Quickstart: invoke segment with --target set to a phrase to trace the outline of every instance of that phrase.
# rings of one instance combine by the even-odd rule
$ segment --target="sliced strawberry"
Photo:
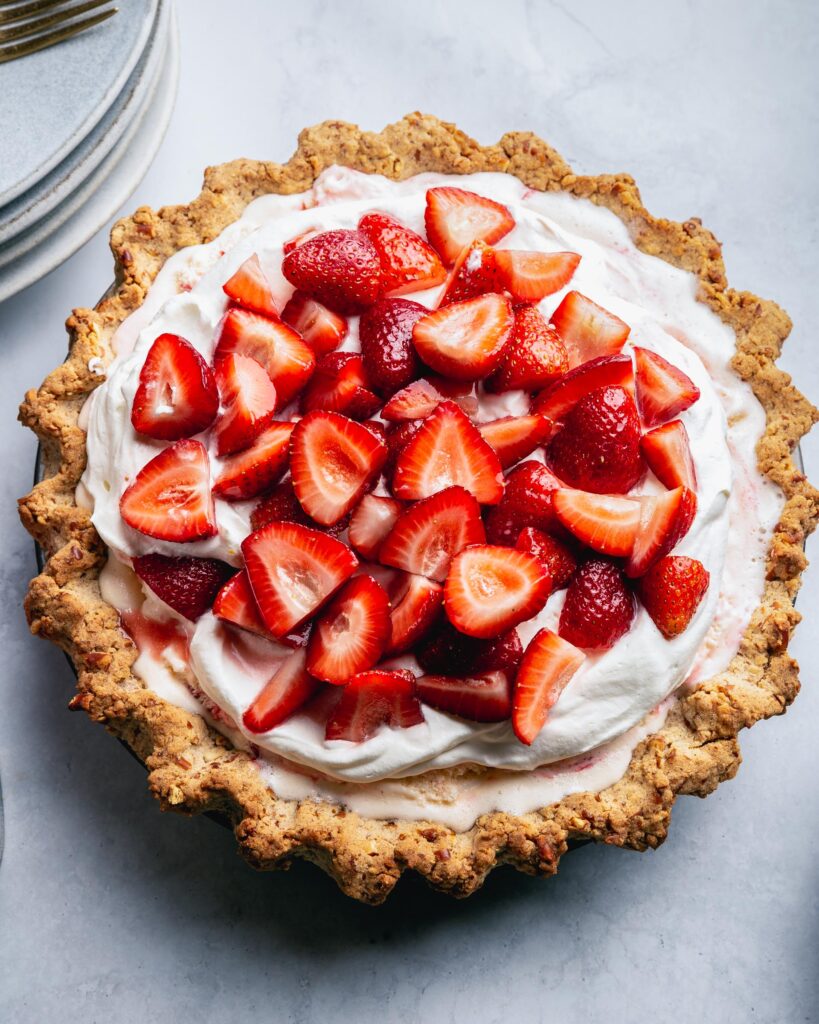
[[[246,570],[241,570],[226,581],[219,591],[213,603],[213,614],[220,619],[245,630],[269,639],[275,639],[266,626],[256,603]]]
[[[512,723],[515,734],[522,744],[531,745],[546,723],[551,708],[555,705],[566,686],[579,669],[586,657],[582,651],[548,629],[541,629],[532,639],[522,659],[516,679],[513,702]]]
[[[371,431],[354,421],[336,413],[315,411],[310,413],[296,424],[291,439],[290,467],[294,491],[301,505],[311,518],[324,526],[339,522],[376,480],[387,457],[387,445]]]
[[[514,325],[514,316],[511,304],[503,295],[489,293],[470,300],[445,306],[419,319],[413,330],[414,345],[424,363],[440,374],[460,381],[474,381],[484,378],[493,371],[499,362]]]
[[[376,561],[381,544],[395,525],[404,507],[402,503],[390,498],[366,493],[351,516],[348,532],[349,543],[357,553],[367,560]]]
[[[359,354],[350,352],[334,352],[318,357],[315,372],[301,395],[301,410],[305,413],[316,410],[334,411],[357,419],[370,417],[379,407],[381,402],[369,389],[362,358]]]
[[[182,556],[167,556],[155,553],[133,558],[133,567],[136,574],[161,600],[187,619],[195,621],[210,608],[219,589],[233,571],[231,567],[220,560]]]
[[[574,367],[598,357],[619,353],[630,333],[630,327],[613,314],[577,291],[571,291],[566,295],[552,315],[551,322],[557,330],[567,349],[570,365]]]
[[[643,575],[653,563],[669,553],[689,530],[696,514],[697,500],[694,492],[683,486],[656,496],[646,496],[641,499],[638,531],[630,557],[625,567],[626,575],[633,578]]]
[[[634,616],[634,601],[621,570],[613,563],[600,559],[593,559],[581,564],[570,583],[559,621],[559,632],[561,637],[578,647],[596,650],[609,649],[630,629]]]
[[[257,530],[270,523],[284,521],[297,523],[307,526],[311,525],[311,521],[300,505],[293,489],[291,480],[289,478],[276,485],[251,513],[250,522],[252,530]]]
[[[424,671],[433,675],[477,677],[501,670],[513,677],[524,651],[518,633],[514,628],[494,639],[476,639],[460,632],[445,618],[434,631],[421,641],[415,652],[419,664]]]
[[[397,296],[438,286],[446,279],[446,271],[434,249],[420,236],[385,214],[369,213],[362,217],[357,229],[368,238],[378,253],[381,267],[381,294],[385,296]]]
[[[670,639],[682,633],[689,625],[709,586],[710,575],[699,560],[681,556],[666,556],[655,563],[638,583],[640,598],[649,615],[665,638]]]
[[[637,400],[643,422],[646,427],[652,427],[671,419],[687,409],[697,401],[700,396],[700,391],[687,375],[660,355],[643,348],[635,346],[634,353],[636,377]]]
[[[385,656],[393,656],[407,651],[426,635],[438,619],[443,600],[443,588],[437,583],[423,576],[404,573],[392,601],[390,640],[385,651]]]
[[[393,529],[381,546],[379,556],[381,563],[442,582],[446,578],[452,558],[466,545],[484,542],[484,531],[477,500],[462,487],[454,486],[445,489],[413,505],[401,514]]]
[[[390,636],[390,604],[387,592],[369,575],[358,575],[349,580],[315,621],[307,650],[307,666],[310,672],[319,679],[339,685],[347,682],[352,676],[373,666],[381,658]]]
[[[208,455],[201,442],[193,440],[180,440],[159,453],[142,468],[120,498],[120,513],[127,524],[142,533],[155,538],[175,542],[186,542],[214,536],[217,532],[211,488]]]
[[[566,587],[577,567],[577,559],[567,546],[548,534],[532,527],[528,527],[521,531],[516,544],[518,550],[525,551],[537,557],[545,566],[551,578],[553,591]]]
[[[394,728],[406,728],[423,723],[424,717],[416,694],[414,677],[410,672],[403,670],[388,671],[381,670],[363,672],[354,677],[344,688],[326,723],[325,740],[345,740],[353,742],[363,742],[372,737],[383,724]]]
[[[131,413],[131,422],[136,431],[153,439],[173,441],[188,437],[207,429],[215,418],[219,405],[219,397],[215,379],[209,366],[195,348],[178,335],[166,333],[159,336],[151,346],[141,370]]]
[[[383,469],[383,473],[387,479],[391,479],[398,457],[413,436],[417,433],[421,426],[421,421],[405,421],[390,426],[390,429],[385,432],[384,439],[388,448],[388,456]]]
[[[487,381],[487,390],[498,392],[518,390],[536,391],[546,387],[568,370],[568,358],[564,344],[554,327],[546,322],[539,310],[533,306],[520,306],[515,309],[513,329],[497,370]]]
[[[344,315],[360,313],[378,298],[381,285],[381,266],[377,250],[365,235],[358,231],[341,229],[324,232],[313,236],[285,255],[282,264],[282,274],[296,288],[310,295],[331,309]]]
[[[406,421],[423,419],[433,412],[443,399],[443,395],[430,383],[425,378],[413,382],[393,395],[381,410],[381,417],[388,421]]]
[[[228,455],[249,447],[273,420],[277,401],[276,389],[263,367],[253,359],[237,354],[233,354],[217,361],[216,374],[221,401],[221,410],[215,429],[218,456]]]
[[[481,435],[496,453],[503,469],[508,469],[530,454],[537,448],[541,446],[551,433],[552,425],[550,421],[537,415],[516,417],[507,417],[481,424],[478,428]]]
[[[221,472],[213,487],[213,495],[228,501],[240,501],[256,497],[274,485],[286,469],[289,451],[290,437],[295,424],[288,422],[273,422],[260,434],[249,448],[224,460]]]
[[[645,433],[641,440],[641,449],[643,456],[649,467],[662,484],[671,489],[684,486],[696,492],[697,483],[696,472],[691,452],[687,431],[681,420],[675,420]]]
[[[255,734],[266,733],[284,721],[300,708],[314,695],[320,684],[306,670],[306,652],[299,649],[286,657],[244,713],[242,721],[245,728]]]
[[[544,297],[560,290],[567,285],[573,276],[581,258],[579,254],[572,252],[545,252],[514,250],[496,250],[496,264],[501,287],[508,291],[515,301],[534,303],[540,302]]]
[[[431,707],[469,720],[483,722],[498,722],[508,719],[512,712],[512,683],[508,673],[497,671],[478,676],[446,676],[426,675],[416,679],[416,689],[421,700]]]
[[[445,263],[452,265],[463,249],[476,240],[480,240],[491,245],[500,240],[515,227],[515,222],[509,210],[501,204],[472,192],[448,186],[429,188],[426,197],[425,224],[428,240],[441,255]]]
[[[499,504],[488,512],[486,523],[487,537],[490,543],[514,547],[522,529],[530,526],[542,530],[549,530],[556,522],[552,505],[553,492],[561,486],[560,482],[546,466],[534,460],[530,460],[518,465],[508,474],[504,494]]]
[[[634,376],[632,363],[629,356],[601,356],[575,368],[556,380],[538,396],[532,411],[548,418],[555,423],[561,422],[577,402],[590,392],[604,386],[620,386],[633,395],[634,391]]]
[[[441,403],[406,444],[398,455],[392,479],[392,488],[396,497],[407,500],[416,500],[430,496],[447,487],[458,485],[469,491],[483,504],[496,504],[503,494],[503,475],[498,457],[473,424],[454,402],[446,401]]]
[[[498,281],[495,259],[495,250],[481,241],[475,241],[460,253],[450,274],[446,289],[438,305],[443,306],[477,297],[488,292],[500,292],[502,288]]]
[[[413,343],[413,330],[416,323],[428,313],[427,308],[412,300],[399,298],[386,298],[380,300],[362,315],[359,324],[359,337],[363,362],[369,385],[382,396],[389,396],[409,384],[421,373],[421,365]]]
[[[216,361],[235,353],[254,359],[263,366],[277,390],[279,406],[285,407],[308,381],[313,372],[315,361],[313,352],[297,333],[285,324],[244,309],[232,308],[228,312],[223,322],[219,340],[214,357]]]
[[[640,522],[641,501],[615,495],[604,495],[566,488],[555,491],[553,499],[554,512],[559,521],[576,537],[587,546],[603,554],[626,557],[630,555],[634,546]]]
[[[640,422],[635,404],[630,394],[623,387],[607,386],[595,390],[583,397],[566,416],[563,427],[552,440],[547,450],[547,461],[558,477],[570,486],[601,494],[627,493],[646,472],[640,449]]]
[[[345,318],[329,309],[307,294],[296,290],[286,304],[280,318],[298,333],[316,355],[320,356],[333,351],[341,344],[348,332],[348,324]]]
[[[263,271],[257,254],[252,254],[223,286],[223,291],[236,304],[254,312],[273,318],[278,318],[279,312],[273,297],[271,287]]]

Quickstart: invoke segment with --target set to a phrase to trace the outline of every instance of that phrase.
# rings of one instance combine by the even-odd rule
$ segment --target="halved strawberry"
[[[481,435],[493,449],[499,458],[502,468],[507,469],[513,466],[543,444],[551,433],[552,425],[550,421],[537,415],[515,417],[508,417],[480,424],[478,428]]]
[[[630,333],[630,328],[625,322],[577,291],[571,291],[566,295],[552,315],[551,322],[557,330],[567,349],[570,365],[574,367],[598,357],[619,353]]]
[[[286,469],[288,460],[290,437],[295,424],[290,422],[273,422],[260,434],[248,449],[226,458],[213,488],[214,495],[227,501],[240,501],[256,497],[274,485]]]
[[[163,450],[145,465],[120,498],[120,513],[127,524],[142,533],[158,539],[176,542],[192,541],[216,535],[217,531],[210,481],[210,473],[207,452],[200,441],[183,439]]]
[[[485,539],[478,502],[464,487],[454,486],[445,489],[413,505],[401,514],[393,529],[381,546],[379,556],[381,563],[442,582],[446,578],[452,558],[468,544],[481,543]]]
[[[385,421],[408,421],[426,418],[443,401],[443,396],[431,383],[424,379],[413,382],[401,390],[395,393],[383,407],[380,414]]]
[[[413,343],[423,362],[438,373],[456,380],[471,381],[482,379],[492,372],[499,363],[514,324],[514,316],[511,304],[507,298],[495,293],[489,293],[467,301],[453,303],[430,313],[418,320],[413,329]]]
[[[669,553],[690,529],[696,513],[697,501],[695,493],[685,487],[679,487],[657,496],[648,496],[641,498],[638,532],[628,561],[625,566],[626,575],[633,578],[643,575],[653,563]]]
[[[348,331],[348,324],[345,318],[329,309],[310,296],[300,291],[296,290],[286,304],[280,318],[298,333],[316,355],[320,356],[333,351],[338,347],[346,336]]]
[[[133,567],[136,574],[161,600],[187,619],[195,621],[211,607],[219,589],[233,570],[224,562],[214,559],[174,556],[153,553],[133,558]]]
[[[240,628],[271,640],[275,639],[262,618],[251,588],[247,571],[243,569],[232,576],[220,589],[213,603],[213,614],[218,618]]]
[[[277,391],[265,370],[256,360],[237,354],[230,354],[216,363],[216,374],[221,401],[221,410],[215,429],[218,456],[225,456],[249,447],[272,421],[277,403]]]
[[[275,521],[250,534],[242,543],[242,549],[253,594],[267,628],[277,637],[284,637],[312,616],[352,574],[359,561],[346,545],[322,532],[295,523]]]
[[[242,721],[245,728],[255,734],[266,733],[281,723],[301,707],[314,695],[320,684],[306,669],[306,651],[298,650],[287,656],[279,665],[275,672],[244,713]]]
[[[373,561],[377,560],[381,544],[395,525],[404,507],[402,503],[390,498],[366,493],[352,514],[348,530],[349,543],[363,558]]]
[[[429,313],[426,307],[410,299],[398,298],[384,298],[377,302],[361,316],[359,324],[359,336],[362,360],[370,387],[383,396],[389,396],[412,382],[419,374],[422,368],[413,343],[413,332],[415,324]]]
[[[465,548],[453,558],[445,584],[444,603],[448,618],[459,631],[469,636],[485,639],[493,638],[532,617],[543,608],[551,591],[551,579],[543,563],[531,554],[507,547],[490,545],[475,545]]]
[[[383,436],[388,448],[388,457],[382,470],[387,480],[391,479],[398,457],[411,438],[417,433],[421,426],[421,421],[406,421],[389,425],[390,429],[386,430]]]
[[[503,494],[503,475],[498,457],[468,418],[454,402],[446,401],[439,404],[398,454],[392,480],[393,493],[400,499],[415,500],[428,497],[445,488],[457,485],[469,491],[483,504],[496,504]]]
[[[366,419],[378,409],[380,401],[369,389],[361,355],[350,352],[332,352],[318,358],[314,374],[301,395],[301,410],[305,413],[317,410],[338,412],[356,419]]]
[[[687,375],[660,355],[640,347],[635,347],[634,354],[636,373],[637,402],[643,422],[646,427],[652,427],[671,419],[687,409],[697,401],[700,395],[700,391]]]
[[[369,213],[360,218],[358,230],[367,237],[377,251],[381,266],[381,294],[385,296],[396,296],[437,286],[446,279],[446,271],[434,249],[420,236],[385,214]]]
[[[618,557],[626,557],[630,555],[636,539],[640,521],[641,501],[615,495],[598,494],[567,488],[554,491],[553,506],[556,517],[571,533],[587,546],[600,553]]]
[[[428,633],[437,620],[443,600],[443,589],[441,585],[423,576],[404,572],[392,598],[390,639],[385,651],[385,656],[393,656],[409,650]]]
[[[310,413],[296,424],[291,439],[290,467],[294,491],[304,510],[317,522],[326,526],[339,522],[376,480],[387,457],[387,445],[370,430],[350,419],[335,413],[315,411]]]
[[[590,559],[579,567],[569,585],[559,621],[559,632],[561,637],[578,647],[596,650],[609,649],[630,629],[635,613],[633,596],[619,567],[603,559]]]
[[[666,556],[655,563],[638,583],[640,598],[649,615],[665,639],[671,639],[680,634],[687,628],[708,588],[711,576],[699,560],[681,556]]]
[[[131,421],[135,431],[154,439],[172,441],[191,436],[204,430],[213,422],[219,407],[219,395],[212,371],[201,355],[189,342],[175,334],[165,333],[156,339],[149,350],[139,375],[139,381],[131,412]]]
[[[423,723],[424,717],[416,694],[413,673],[403,670],[377,670],[359,673],[345,686],[326,723],[325,739],[362,742],[372,737],[383,724],[393,728],[406,728]]]
[[[358,575],[349,580],[314,622],[307,650],[307,666],[311,674],[322,680],[338,685],[346,683],[352,676],[373,666],[381,658],[390,636],[390,604],[387,592],[369,575]]]
[[[282,274],[296,288],[312,296],[331,309],[342,314],[358,314],[375,301],[379,294],[381,285],[381,265],[377,250],[363,233],[351,230],[337,229],[312,236],[285,255],[282,264]]]
[[[556,424],[564,419],[567,413],[586,395],[593,390],[605,386],[620,386],[630,393],[634,394],[634,376],[631,358],[625,355],[599,357],[576,367],[557,379],[538,396],[531,411],[548,418]]]
[[[585,653],[548,629],[542,629],[534,636],[525,652],[517,674],[513,702],[512,723],[515,734],[522,744],[531,745],[546,723],[550,710],[556,703],[565,688],[585,660]]]
[[[645,433],[641,440],[641,451],[649,467],[662,484],[671,489],[682,485],[695,492],[697,484],[696,472],[691,452],[687,431],[681,420],[674,420]]]
[[[293,329],[283,323],[244,309],[232,308],[228,312],[222,324],[221,333],[214,357],[216,361],[235,353],[254,359],[263,366],[277,390],[279,407],[285,407],[308,381],[315,367],[315,357],[311,349]]]
[[[273,318],[278,318],[279,312],[273,297],[271,287],[263,271],[257,254],[253,254],[243,262],[234,274],[223,286],[223,291],[236,304],[254,312]]]
[[[421,700],[429,706],[473,721],[486,722],[498,722],[508,719],[512,712],[512,680],[506,672],[496,671],[477,677],[424,675],[416,679],[416,689]]]
[[[468,417],[475,418],[479,410],[479,402],[476,383],[472,381],[462,381],[452,380],[440,375],[430,373],[424,377],[444,398],[448,398],[455,402]]]
[[[513,390],[535,391],[546,387],[568,371],[568,358],[564,344],[554,327],[546,322],[536,306],[517,306],[514,315],[514,326],[509,340],[503,353],[499,367],[486,383],[487,390],[498,392]]]
[[[428,240],[441,255],[445,263],[452,264],[466,246],[477,240],[492,244],[500,240],[515,227],[515,222],[509,210],[501,204],[472,192],[448,186],[429,188],[426,197],[425,223]]]
[[[283,480],[273,488],[253,510],[250,517],[251,530],[257,530],[271,522],[278,521],[294,522],[307,526],[312,525],[311,521],[300,505],[293,489],[291,480],[288,478]]]
[[[500,292],[503,287],[499,285],[495,262],[495,251],[483,241],[475,241],[460,253],[450,274],[446,288],[438,305],[443,306],[477,297],[488,292]]]
[[[551,578],[553,591],[566,587],[577,567],[577,559],[567,546],[549,535],[533,527],[527,527],[521,531],[516,544],[518,550],[525,551],[537,557],[545,566]]]
[[[544,297],[560,290],[570,281],[580,261],[580,255],[573,252],[546,252],[515,250],[496,250],[496,265],[502,288],[509,292],[515,301],[535,303],[540,302]]]
[[[561,486],[560,482],[543,463],[533,460],[529,460],[518,465],[508,473],[504,494],[499,504],[488,512],[486,523],[487,537],[490,543],[514,547],[522,529],[531,526],[543,530],[549,530],[556,523],[551,501],[554,491]]]
[[[458,631],[445,617],[430,634],[421,640],[414,652],[421,668],[428,674],[449,676],[460,675],[472,677],[482,676],[495,671],[503,671],[513,677],[524,651],[517,630],[512,629],[494,639],[479,639],[468,636]]]

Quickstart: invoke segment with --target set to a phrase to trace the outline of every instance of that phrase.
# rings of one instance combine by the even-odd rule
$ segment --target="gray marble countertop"
[[[819,1020],[819,871],[814,846],[819,817],[816,757],[819,573],[809,573],[799,604],[809,621],[794,638],[805,690],[787,717],[762,724],[741,739],[746,764],[707,801],[679,800],[668,842],[645,855],[591,846],[567,856],[556,879],[540,882],[500,869],[477,896],[460,903],[430,892],[416,879],[404,879],[385,908],[367,908],[347,901],[317,869],[300,864],[288,873],[258,876],[236,858],[232,836],[209,821],[162,815],[146,793],[144,773],[102,729],[64,710],[74,683],[61,654],[28,635],[19,605],[34,564],[32,546],[15,517],[14,501],[30,484],[36,442],[15,423],[17,401],[59,360],[65,344],[62,323],[72,305],[94,304],[111,275],[104,232],[63,266],[0,308],[0,476],[3,548],[0,629],[4,652],[0,752],[6,807],[6,851],[0,871],[0,1019],[16,1024],[249,1019],[288,1021],[551,1021],[798,1022]],[[730,281],[781,302],[796,322],[781,363],[810,397],[819,401],[816,166],[819,155],[819,14],[814,2],[689,1],[685,3],[425,2],[411,4],[179,0],[182,64],[178,106],[159,156],[129,205],[174,203],[196,194],[203,166],[243,155],[283,160],[302,126],[335,116],[376,129],[414,109],[437,113],[487,143],[509,128],[528,128],[546,137],[582,172],[630,171],[651,211],[677,219],[697,214],[724,242]],[[819,436],[803,445],[807,470],[819,478]]]

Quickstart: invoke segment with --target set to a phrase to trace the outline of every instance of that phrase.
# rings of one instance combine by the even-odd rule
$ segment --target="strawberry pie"
[[[227,814],[248,860],[267,869],[304,855],[332,874],[347,893],[368,902],[382,901],[407,866],[454,895],[470,894],[498,862],[549,875],[572,840],[591,839],[643,849],[663,841],[676,794],[706,794],[738,769],[737,731],[782,710],[798,692],[797,667],[787,653],[805,538],[816,520],[816,493],[791,461],[791,451],[817,414],[773,362],[790,324],[777,305],[727,288],[718,243],[695,219],[679,225],[650,217],[629,177],[580,177],[535,136],[515,133],[486,149],[436,119],[414,115],[374,136],[332,121],[305,132],[288,165],[237,162],[209,170],[202,195],[187,207],[139,211],[112,231],[118,283],[94,310],[74,311],[69,360],[26,399],[21,415],[44,440],[46,477],[21,504],[23,520],[50,557],[26,600],[32,629],[60,643],[77,667],[79,687],[73,702],[130,744],[149,769],[150,787],[166,808]]]

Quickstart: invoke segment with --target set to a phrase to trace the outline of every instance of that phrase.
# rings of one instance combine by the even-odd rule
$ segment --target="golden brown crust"
[[[416,113],[375,135],[343,122],[329,121],[302,131],[295,156],[285,165],[241,160],[206,170],[203,192],[189,205],[153,210],[144,207],[114,226],[110,240],[116,266],[116,288],[92,310],[78,308],[69,319],[70,355],[21,406],[21,420],[38,434],[43,445],[47,477],[19,503],[22,522],[48,555],[46,568],[31,584],[25,607],[33,632],[49,638],[69,654],[78,672],[78,692],[71,702],[129,744],[149,769],[149,786],[164,808],[190,813],[216,809],[230,817],[244,856],[258,868],[283,867],[297,855],[319,864],[352,897],[375,904],[384,899],[407,867],[420,872],[433,886],[462,897],[476,890],[493,867],[505,862],[531,874],[552,875],[570,839],[587,838],[640,850],[659,845],[666,836],[673,801],[678,794],[705,795],[736,772],[740,759],[737,732],[784,710],[798,692],[797,666],[786,649],[799,616],[792,605],[806,561],[802,544],[818,518],[817,492],[791,462],[792,450],[819,415],[774,363],[791,326],[787,315],[773,303],[727,287],[719,242],[695,218],[680,224],[654,218],[643,207],[635,183],[626,175],[578,177],[549,145],[530,133],[508,133],[494,146],[482,147],[451,125]],[[305,191],[332,162],[399,180],[422,171],[461,173],[490,170],[512,173],[535,190],[564,190],[609,208],[624,221],[639,248],[696,274],[701,282],[701,299],[737,332],[735,371],[750,383],[767,413],[767,429],[758,446],[759,468],[782,488],[787,500],[770,549],[765,593],[730,667],[675,704],[662,729],[637,746],[624,778],[603,792],[578,794],[528,815],[487,814],[463,834],[429,822],[373,820],[321,801],[281,801],[264,785],[250,759],[194,716],[160,699],[131,674],[135,647],[119,628],[117,612],[101,599],[97,576],[107,556],[87,514],[74,503],[74,492],[85,465],[85,437],[77,418],[86,396],[104,379],[89,369],[89,359],[109,360],[108,342],[119,323],[140,305],[163,262],[181,247],[210,240],[240,215],[247,203],[262,194]]]

